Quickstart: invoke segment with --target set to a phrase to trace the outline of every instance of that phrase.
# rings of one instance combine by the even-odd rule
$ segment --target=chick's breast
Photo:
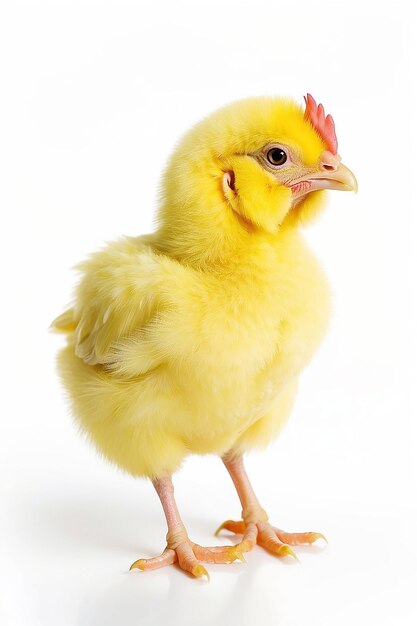
[[[282,239],[279,248],[267,245],[254,248],[254,256],[238,262],[230,273],[202,277],[204,287],[194,301],[194,307],[187,305],[179,316],[178,337],[187,338],[180,343],[182,368],[171,372],[177,388],[187,401],[189,417],[181,437],[194,452],[226,452],[247,429],[264,417],[280,426],[291,408],[298,376],[312,356],[325,331],[329,314],[329,286],[320,267],[298,234],[293,232]],[[275,435],[278,430],[268,427],[268,432]]]

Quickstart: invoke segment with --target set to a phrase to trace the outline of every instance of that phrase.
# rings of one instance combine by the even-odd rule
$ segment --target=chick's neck
[[[239,268],[251,266],[262,266],[268,257],[265,253],[268,249],[274,249],[283,245],[292,237],[297,237],[297,228],[293,225],[282,224],[275,233],[269,233],[246,220],[236,213],[225,202],[219,202],[215,205],[198,211],[195,206],[191,207],[182,206],[173,211],[172,203],[161,206],[159,228],[154,235],[154,248],[184,264],[199,270],[229,273]]]

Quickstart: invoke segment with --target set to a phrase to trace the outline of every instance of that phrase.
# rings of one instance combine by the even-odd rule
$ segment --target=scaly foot
[[[327,541],[323,534],[315,532],[293,533],[289,533],[274,527],[268,521],[252,522],[227,520],[218,528],[215,534],[217,536],[221,530],[225,529],[234,533],[243,535],[242,540],[234,547],[242,552],[247,552],[251,550],[255,544],[260,545],[270,552],[280,557],[287,556],[291,556],[297,559],[295,552],[289,546],[293,546],[311,544],[320,539]]]
[[[245,561],[242,551],[236,546],[225,546],[203,547],[191,541],[185,532],[181,532],[174,536],[167,536],[167,546],[161,555],[152,558],[136,560],[131,566],[130,569],[150,570],[155,569],[178,562],[180,568],[198,578],[205,575],[209,581],[209,574],[201,561],[208,563],[231,563],[236,560]]]

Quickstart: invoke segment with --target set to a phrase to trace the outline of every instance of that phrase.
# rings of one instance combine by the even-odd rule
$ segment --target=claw
[[[237,534],[243,534],[245,529],[245,523],[242,521],[227,520],[221,524],[214,533],[216,537],[221,531],[221,530],[225,529]]]
[[[238,549],[232,549],[230,552],[232,559],[231,563],[232,562],[236,560],[240,560],[241,562],[246,563],[246,559],[244,557],[243,553]]]
[[[293,557],[296,561],[300,561],[299,560],[296,554],[288,545],[284,544],[277,548],[276,552],[275,552],[277,556],[282,557],[289,556]]]
[[[194,565],[191,571],[192,575],[193,575],[197,578],[201,577],[206,576],[208,581],[210,580],[210,577],[208,572],[205,567],[201,564],[198,564]]]
[[[326,537],[321,533],[317,532],[310,532],[312,533],[307,533],[309,534],[311,539],[310,539],[309,543],[313,543],[319,539],[323,539],[327,544],[328,542],[328,541]]]
[[[131,571],[134,569],[144,570],[145,569],[144,565],[145,567],[146,560],[144,559],[140,559],[136,561],[130,566],[129,571]]]

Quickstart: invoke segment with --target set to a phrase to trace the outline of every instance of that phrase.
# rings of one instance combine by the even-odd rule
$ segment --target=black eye
[[[283,149],[279,148],[273,148],[268,151],[267,156],[267,161],[274,166],[279,166],[284,164],[287,160],[287,155]]]

